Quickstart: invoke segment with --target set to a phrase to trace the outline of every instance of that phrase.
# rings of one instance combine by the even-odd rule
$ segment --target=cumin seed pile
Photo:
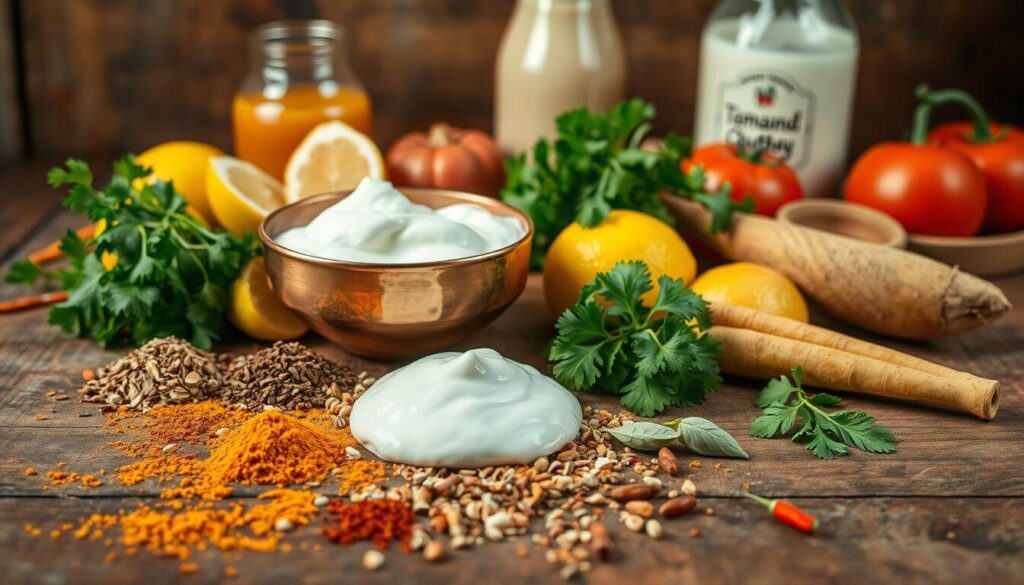
[[[266,406],[276,407],[285,410],[309,409],[315,407],[324,407],[326,399],[330,396],[339,394],[339,390],[352,390],[359,382],[358,377],[347,367],[330,361],[297,342],[279,342],[272,346],[247,356],[237,358],[229,365],[221,393],[222,399],[245,409],[260,409]]]
[[[179,404],[198,401],[216,393],[222,385],[222,377],[216,358],[213,354],[200,350],[184,340],[174,337],[166,337],[149,341],[141,347],[99,369],[94,379],[90,380],[79,391],[83,396],[83,402],[102,403],[112,408],[127,404],[130,408],[144,411],[157,404]]]

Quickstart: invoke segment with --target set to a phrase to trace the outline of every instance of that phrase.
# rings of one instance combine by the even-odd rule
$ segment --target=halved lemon
[[[206,171],[206,188],[210,207],[219,224],[236,237],[246,231],[256,231],[263,218],[272,211],[284,205],[286,201],[281,183],[251,163],[229,156],[211,158]]]
[[[266,270],[264,258],[256,257],[249,262],[234,282],[228,312],[228,317],[232,324],[244,333],[258,339],[270,341],[295,339],[304,335],[308,330],[308,325],[276,297]]]
[[[364,177],[385,178],[385,169],[382,154],[376,145],[370,138],[341,121],[330,121],[318,125],[311,131],[293,153],[287,164],[284,177],[287,202],[293,202],[302,198],[330,191],[355,188]]]

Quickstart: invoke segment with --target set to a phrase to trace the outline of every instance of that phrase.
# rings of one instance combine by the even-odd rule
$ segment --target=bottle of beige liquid
[[[695,140],[698,145],[721,141],[770,150],[782,157],[797,171],[806,195],[814,197],[837,196],[840,179],[845,169],[858,54],[858,42],[853,22],[841,0],[724,0],[714,12],[702,35],[695,129]]]
[[[625,97],[626,57],[609,0],[518,0],[500,46],[496,66],[495,113],[495,134],[498,145],[507,154],[516,154],[530,150],[537,139],[554,137],[556,117],[568,110],[584,107],[604,113]]]

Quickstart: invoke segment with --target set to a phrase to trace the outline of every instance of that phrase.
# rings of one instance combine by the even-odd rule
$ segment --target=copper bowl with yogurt
[[[288,229],[307,225],[317,215],[350,194],[352,190],[327,193],[306,198],[276,210],[265,218],[259,228],[267,269],[275,291],[280,300],[309,323],[312,329],[350,352],[372,358],[394,359],[430,353],[457,343],[492,322],[524,291],[529,269],[533,225],[528,216],[497,199],[452,190],[421,188],[399,189],[410,201],[435,209],[458,203],[472,203],[495,215],[518,218],[526,233],[512,244],[490,252],[457,259],[407,264],[375,264],[319,258],[283,247],[275,239]]]

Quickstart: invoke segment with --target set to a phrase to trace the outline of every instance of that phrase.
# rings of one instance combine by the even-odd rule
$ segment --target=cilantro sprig
[[[548,358],[552,363],[554,376],[560,383],[573,390],[592,390],[621,396],[622,405],[640,416],[652,416],[671,406],[688,406],[700,404],[706,395],[719,387],[722,379],[715,358],[722,350],[721,344],[705,333],[712,325],[707,305],[701,297],[684,287],[681,280],[663,276],[658,279],[659,292],[650,308],[643,304],[642,296],[653,289],[651,274],[643,261],[619,262],[610,272],[598,274],[594,281],[583,289],[578,302],[560,316],[556,324],[558,335],[548,349]]]
[[[542,266],[547,249],[558,234],[574,221],[591,228],[607,218],[612,209],[631,209],[644,212],[671,224],[673,219],[659,199],[659,193],[665,191],[700,202],[713,213],[711,233],[728,229],[734,210],[753,210],[753,201],[748,198],[744,203],[736,203],[730,197],[729,186],[710,194],[704,191],[705,180],[702,167],[696,166],[684,173],[679,161],[690,156],[690,140],[671,133],[654,150],[641,147],[650,130],[655,113],[654,105],[639,99],[632,99],[620,103],[606,114],[593,113],[583,108],[564,113],[556,119],[557,140],[539,140],[534,146],[531,157],[524,153],[506,160],[507,183],[501,198],[530,215],[535,227],[532,262],[536,269]]]
[[[797,427],[791,438],[795,442],[802,443],[819,458],[830,459],[848,454],[851,447],[873,453],[887,453],[895,451],[895,436],[890,430],[876,423],[874,417],[860,411],[840,410],[826,413],[824,407],[838,406],[841,401],[840,397],[825,393],[810,394],[802,389],[802,369],[797,367],[791,371],[792,381],[785,376],[771,380],[756,399],[755,404],[764,410],[764,414],[752,422],[749,432],[753,437],[770,438],[785,435]]]
[[[199,347],[209,348],[223,326],[229,287],[246,261],[259,251],[258,244],[251,234],[240,240],[227,233],[209,228],[188,213],[187,202],[168,181],[147,182],[151,169],[139,166],[130,154],[114,163],[114,175],[106,189],[95,189],[93,173],[85,162],[69,158],[64,168],[52,168],[47,179],[52,188],[69,187],[63,205],[75,213],[87,215],[93,222],[104,222],[106,230],[84,241],[70,229],[61,240],[60,248],[69,261],[66,268],[50,272],[26,260],[14,264],[7,276],[9,282],[32,283],[41,280],[57,280],[69,293],[68,300],[51,308],[49,322],[79,336],[95,339],[105,346],[118,343],[141,344],[152,338],[173,335],[187,339]]]

